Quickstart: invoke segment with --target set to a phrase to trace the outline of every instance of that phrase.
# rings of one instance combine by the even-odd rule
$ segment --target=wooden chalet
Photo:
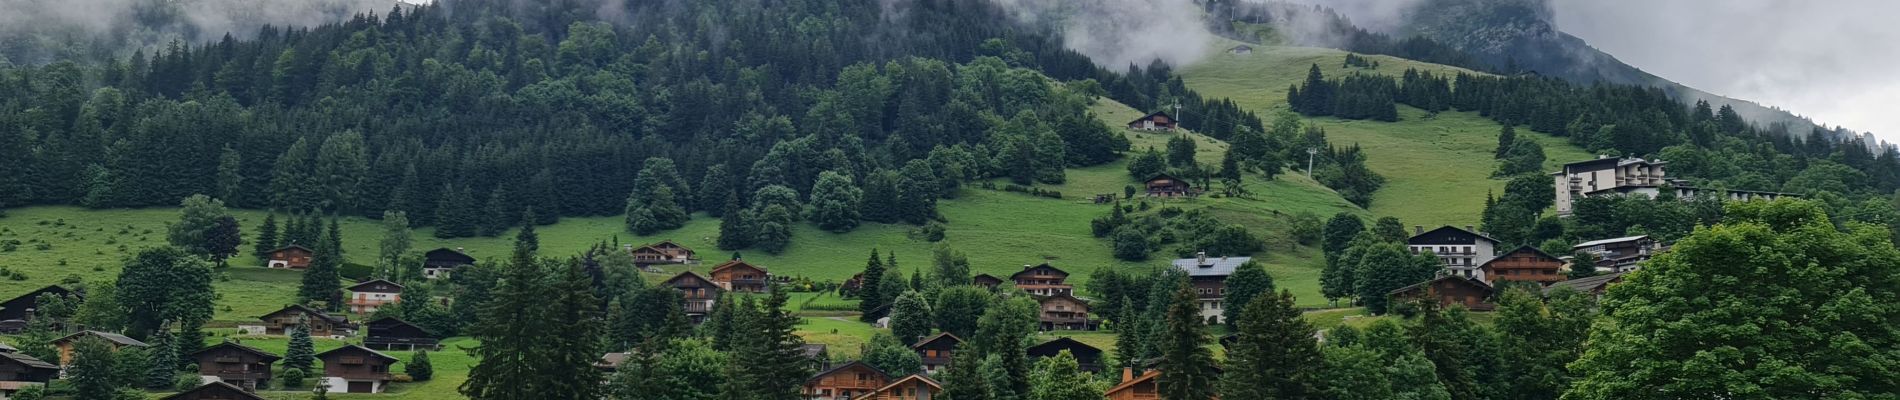
[[[865,394],[872,393],[889,384],[891,380],[887,373],[860,361],[852,361],[815,374],[803,386],[804,397],[808,399],[826,399],[849,400]]]
[[[769,275],[765,268],[747,263],[740,259],[734,259],[714,267],[709,273],[711,280],[727,290],[737,292],[763,293],[769,289]]]
[[[1081,371],[1095,373],[1103,370],[1103,350],[1068,337],[1062,337],[1027,348],[1026,352],[1032,362],[1044,358],[1058,356],[1062,351],[1067,351],[1077,360]]]
[[[723,290],[721,286],[711,280],[690,271],[684,271],[662,283],[662,286],[668,287],[681,292],[684,301],[683,308],[690,320],[695,324],[703,322],[706,315],[712,311],[713,305]]]
[[[161,400],[267,400],[249,391],[244,388],[223,382],[214,381],[200,386],[196,388],[161,398]]]
[[[1065,330],[1094,330],[1097,325],[1097,321],[1091,321],[1089,317],[1089,306],[1087,302],[1065,292],[1049,296],[1042,296],[1037,298],[1040,310],[1039,315],[1040,329],[1044,331]]]
[[[631,253],[637,265],[672,264],[688,264],[697,259],[696,252],[684,246],[669,240],[664,240],[657,243],[648,244],[632,248]]]
[[[863,283],[863,273],[861,272],[855,274],[841,283],[839,290],[841,294],[854,296],[862,289]]]
[[[251,347],[232,342],[225,342],[202,349],[188,356],[196,362],[201,376],[208,377],[242,388],[247,391],[255,391],[260,388],[269,389],[272,378],[272,364],[281,359],[279,356]]]
[[[405,286],[383,279],[374,279],[345,288],[351,293],[351,297],[346,301],[351,312],[360,315],[374,313],[382,306],[400,301],[400,295]]]
[[[399,350],[412,351],[417,349],[434,350],[439,347],[440,337],[426,329],[397,318],[386,317],[371,321],[365,324],[366,337],[363,342],[364,346],[376,350]]]
[[[73,357],[75,343],[82,338],[93,337],[103,340],[115,351],[127,347],[150,347],[145,343],[126,336],[114,333],[87,330],[78,332],[56,339],[51,343],[59,350],[59,365],[63,367],[71,364]]]
[[[948,332],[942,332],[918,341],[910,347],[919,355],[926,373],[935,374],[952,364],[953,355],[963,340]]]
[[[1543,292],[1546,296],[1557,290],[1568,288],[1601,299],[1609,287],[1622,282],[1629,272],[1618,272],[1607,274],[1557,282],[1544,288]]]
[[[972,278],[972,284],[976,286],[988,289],[993,289],[1000,285],[1003,281],[1002,279],[989,274],[978,274]]]
[[[447,277],[459,268],[472,265],[476,262],[475,258],[463,252],[461,248],[454,249],[444,248],[439,248],[424,253],[423,273],[425,278],[432,279]]]
[[[1488,301],[1494,291],[1492,287],[1479,280],[1455,275],[1442,275],[1434,279],[1393,290],[1388,295],[1394,300],[1434,301],[1441,307],[1460,305],[1470,310],[1487,311],[1491,310],[1496,306]]]
[[[1144,181],[1147,197],[1184,197],[1196,195],[1196,191],[1189,181],[1175,177],[1165,173],[1161,173],[1149,178]]]
[[[60,367],[18,351],[10,347],[0,348],[0,399],[11,398],[14,393],[29,386],[44,385],[60,375]]]
[[[1533,282],[1543,286],[1568,279],[1563,268],[1566,262],[1557,257],[1530,246],[1522,246],[1483,263],[1479,267],[1482,276],[1492,284],[1509,281],[1524,282]]]
[[[607,374],[615,373],[633,354],[629,352],[610,352],[604,354],[593,366]]]
[[[943,385],[923,374],[913,374],[896,380],[870,393],[858,396],[855,400],[932,400],[943,391]]]
[[[390,366],[400,361],[396,358],[361,346],[351,344],[343,347],[317,354],[317,358],[323,361],[325,385],[329,385],[329,390],[334,393],[379,393],[383,392],[392,376]]]
[[[267,253],[267,267],[275,269],[307,269],[314,255],[314,250],[296,244],[292,244],[272,250]]]
[[[1139,375],[1135,374],[1132,368],[1123,368],[1120,381],[1105,392],[1104,397],[1108,400],[1152,400],[1159,399],[1158,383],[1160,374],[1160,370],[1150,369]]]
[[[1015,286],[1030,294],[1040,296],[1049,296],[1072,293],[1073,287],[1065,283],[1069,273],[1046,263],[1036,265],[1025,265],[1024,269],[1011,275],[1010,280],[1014,282]]]
[[[299,304],[293,304],[272,313],[259,317],[263,324],[263,333],[267,335],[286,335],[290,328],[297,326],[300,321],[308,324],[310,334],[315,337],[346,336],[353,332],[353,327],[346,317],[331,315],[322,311]]]
[[[0,331],[11,333],[26,327],[25,322],[31,321],[38,306],[37,301],[41,295],[48,294],[64,297],[75,297],[84,298],[81,294],[57,285],[49,285],[7,300],[0,304],[0,321],[8,322]]]
[[[1178,121],[1166,112],[1157,111],[1157,112],[1150,113],[1131,121],[1127,125],[1128,129],[1135,130],[1158,131],[1170,131],[1176,128]]]

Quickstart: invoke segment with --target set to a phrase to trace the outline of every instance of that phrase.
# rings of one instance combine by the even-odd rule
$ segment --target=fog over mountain
[[[347,19],[358,13],[385,13],[398,4],[398,0],[0,0],[0,61],[21,64],[39,64],[60,60],[112,57],[121,57],[136,49],[151,49],[178,40],[193,44],[221,39],[227,32],[238,38],[250,37],[263,25],[303,27]]]
[[[1808,116],[1819,123],[1870,132],[1889,142],[1900,141],[1900,116],[1893,115],[1893,106],[1900,103],[1900,77],[1891,72],[1900,59],[1894,43],[1900,43],[1900,26],[1893,23],[1900,15],[1900,2],[1877,0],[1848,0],[1821,2],[1780,0],[1736,0],[1717,3],[1682,0],[1559,0],[1551,2],[1558,27],[1635,66],[1683,84],[1728,96],[1752,100]]]

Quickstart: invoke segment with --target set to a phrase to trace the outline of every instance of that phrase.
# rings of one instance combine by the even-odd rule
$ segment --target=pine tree
[[[315,357],[314,344],[310,335],[308,321],[300,318],[295,326],[290,329],[289,336],[289,342],[283,363],[283,368],[301,370],[307,372],[315,372],[310,369],[314,366]]]
[[[496,185],[484,205],[482,215],[478,229],[478,235],[490,237],[496,236],[515,224],[515,219],[521,215],[517,213],[521,210],[515,203],[506,185]]]
[[[164,389],[169,388],[176,382],[179,357],[173,337],[168,327],[162,327],[149,338],[147,342],[152,350],[152,361],[144,380],[144,386],[153,389]]]
[[[340,309],[342,296],[340,278],[340,271],[343,260],[341,239],[335,221],[332,220],[330,231],[326,238],[319,240],[309,266],[304,272],[298,294],[298,303],[322,302],[322,310],[334,311]]]
[[[228,259],[236,255],[243,240],[238,221],[235,217],[227,215],[218,218],[211,229],[205,233],[205,247],[211,259],[221,267],[225,266]]]
[[[505,267],[490,300],[483,303],[478,313],[478,322],[471,326],[470,333],[481,344],[470,352],[480,361],[470,370],[468,379],[460,386],[459,391],[472,399],[485,400],[544,398],[544,365],[542,340],[559,335],[552,330],[565,328],[551,325],[555,310],[548,299],[557,296],[542,284],[548,268],[533,259],[533,245],[518,239],[515,260]]]
[[[747,398],[765,400],[795,400],[803,398],[800,392],[803,383],[812,374],[811,365],[804,357],[800,348],[804,342],[795,332],[800,319],[783,308],[788,298],[783,290],[772,290],[765,303],[757,305],[747,304],[741,308],[752,308],[737,319],[743,333],[736,344],[733,354],[737,369],[729,379],[741,382],[753,396]]]
[[[254,240],[253,255],[261,261],[268,259],[270,251],[274,250],[282,246],[279,240],[279,235],[275,212],[271,212],[266,218],[258,229],[258,232]]]
[[[1161,345],[1162,359],[1158,365],[1161,374],[1158,381],[1158,390],[1161,397],[1173,400],[1199,400],[1212,399],[1215,394],[1215,384],[1219,378],[1211,353],[1205,346],[1208,341],[1203,319],[1199,315],[1198,300],[1191,286],[1184,280],[1177,280],[1176,288],[1166,313],[1166,324]]]
[[[1029,364],[1024,341],[1037,330],[1039,308],[1036,301],[1025,295],[1013,295],[992,303],[979,320],[976,341],[983,355],[999,357],[1008,380],[1007,385],[992,383],[994,392],[1007,394],[1011,398],[1018,398],[1028,390],[1028,380]]]
[[[724,250],[736,250],[751,247],[757,235],[749,218],[749,211],[742,209],[736,193],[729,193],[725,208],[727,209],[721,220],[717,242],[717,248]]]
[[[889,310],[879,310],[885,305],[884,300],[888,296],[880,292],[881,285],[885,270],[883,263],[879,256],[878,252],[874,247],[864,269],[860,281],[860,288],[857,295],[860,300],[860,319],[866,322],[871,322],[883,317],[884,312]]]
[[[1238,337],[1234,344],[1230,346],[1219,388],[1222,399],[1249,400],[1299,399],[1316,396],[1316,368],[1322,361],[1322,355],[1314,339],[1315,330],[1303,320],[1299,309],[1295,307],[1294,296],[1288,291],[1283,291],[1276,295],[1270,292],[1251,300],[1235,325]]]
[[[977,348],[970,342],[963,342],[953,353],[952,366],[944,373],[943,384],[944,390],[941,394],[941,400],[993,400],[990,396],[991,389],[989,384],[982,375],[978,367],[982,361]]]
[[[1139,366],[1143,352],[1143,339],[1146,332],[1143,314],[1137,311],[1137,307],[1133,303],[1132,299],[1124,297],[1121,302],[1124,306],[1114,317],[1112,326],[1115,334],[1115,349],[1116,365],[1125,368],[1134,368]]]
[[[1514,127],[1507,124],[1501,128],[1498,138],[1494,158],[1497,159],[1503,159],[1509,151],[1514,147],[1516,138]]]

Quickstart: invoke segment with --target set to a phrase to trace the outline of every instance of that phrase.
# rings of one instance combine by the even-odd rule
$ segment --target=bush
[[[278,378],[282,381],[282,387],[286,389],[295,389],[304,387],[304,381],[305,374],[303,370],[297,369],[287,369],[282,372]]]
[[[920,237],[929,242],[941,242],[945,237],[946,226],[940,222],[932,221],[917,229]]]
[[[409,363],[406,364],[405,369],[406,374],[404,376],[417,381],[426,381],[432,379],[433,373],[433,367],[426,351],[418,351],[412,357]]]
[[[174,389],[180,391],[184,391],[192,389],[202,385],[204,380],[198,375],[194,373],[190,373],[188,374],[178,374],[174,382]]]

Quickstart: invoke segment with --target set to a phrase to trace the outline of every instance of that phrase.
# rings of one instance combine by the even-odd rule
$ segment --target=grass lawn
[[[1342,120],[1335,118],[1306,118],[1307,123],[1323,127],[1334,145],[1358,144],[1366,150],[1369,168],[1387,178],[1387,184],[1376,193],[1369,212],[1374,216],[1397,216],[1409,225],[1477,225],[1484,199],[1482,191],[1502,192],[1504,181],[1490,178],[1496,164],[1492,157],[1501,125],[1472,113],[1446,112],[1433,116],[1410,106],[1400,106],[1400,122]],[[1352,73],[1367,73],[1398,76],[1409,67],[1441,74],[1476,73],[1465,69],[1383,56],[1367,56],[1381,64],[1377,69],[1343,67],[1344,51],[1315,48],[1275,46],[1258,46],[1252,55],[1241,56],[1222,52],[1180,70],[1189,87],[1209,97],[1226,97],[1266,117],[1286,107],[1287,88],[1304,80],[1311,66],[1317,64],[1329,79]],[[1563,163],[1590,159],[1594,156],[1558,137],[1534,133],[1522,127],[1518,137],[1540,141],[1547,153],[1546,167],[1553,170]]]

